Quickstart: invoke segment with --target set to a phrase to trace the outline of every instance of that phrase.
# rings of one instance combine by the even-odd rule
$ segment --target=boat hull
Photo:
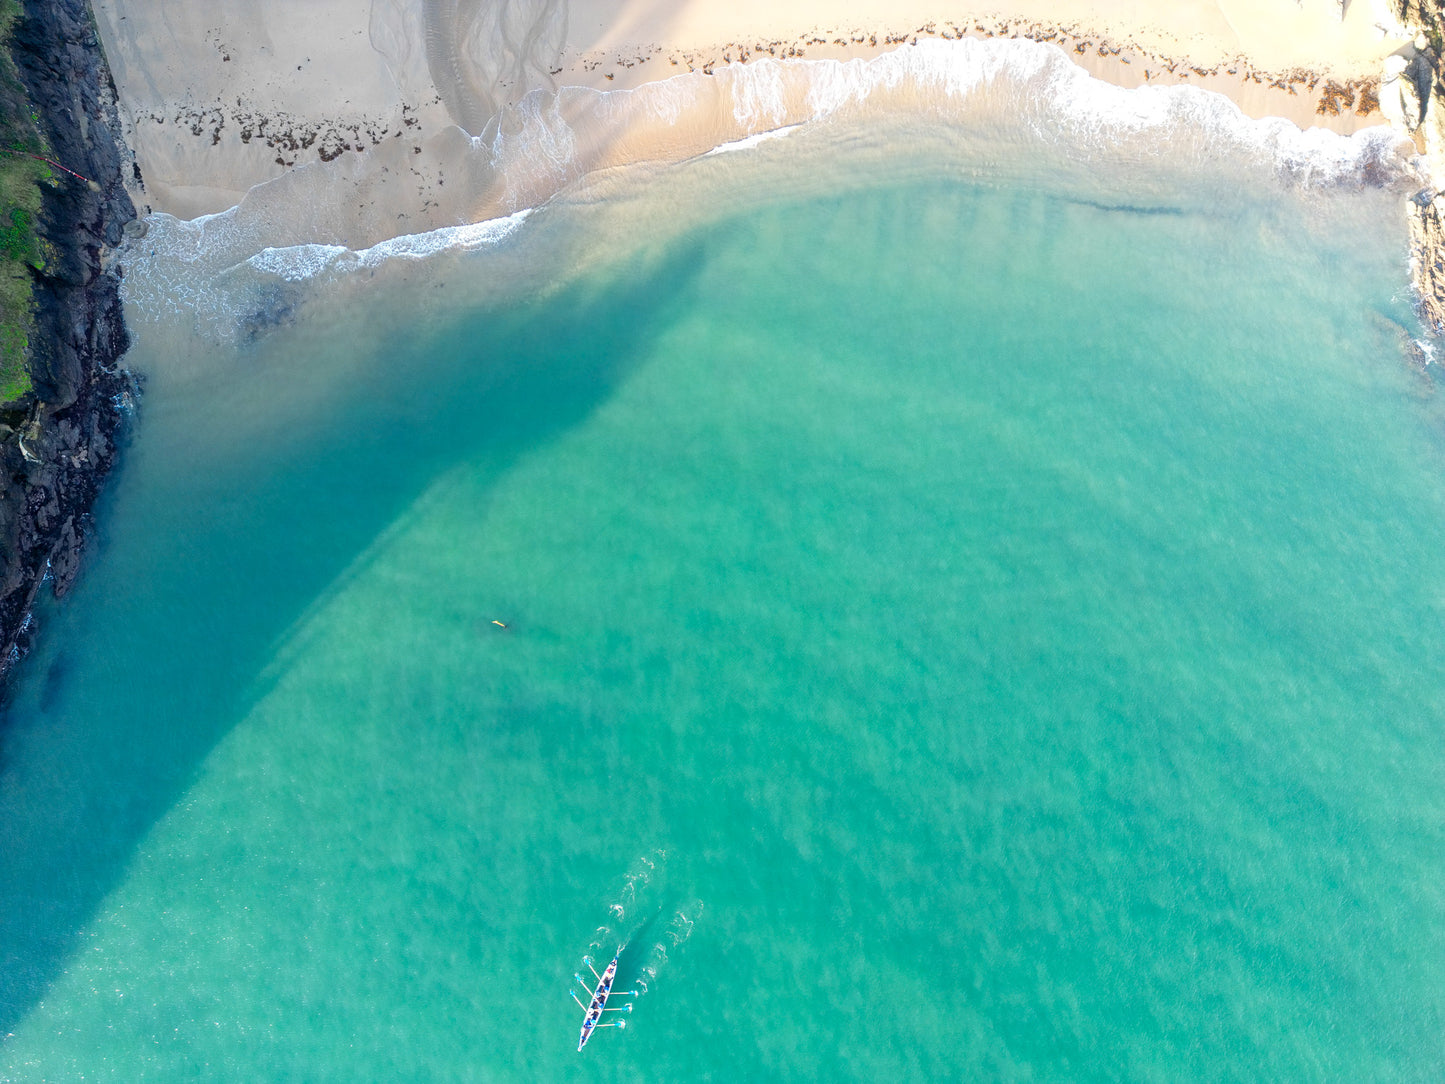
[[[618,965],[618,957],[614,956],[599,980],[585,1015],[580,1034],[578,1048],[579,1052],[584,1048],[601,1019],[612,987]]]

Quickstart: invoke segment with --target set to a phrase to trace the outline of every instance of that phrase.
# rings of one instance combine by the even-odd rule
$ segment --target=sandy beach
[[[1359,2],[1348,5],[1343,18],[1336,0],[1167,0],[1163,3],[1093,0],[1010,0],[976,8],[944,3],[901,5],[865,0],[840,5],[808,0],[779,7],[750,0],[726,6],[687,4],[670,19],[644,16],[635,2],[618,18],[607,0],[585,0],[574,8],[576,30],[566,43],[560,80],[587,85],[633,86],[672,74],[677,68],[702,69],[761,56],[831,58],[863,56],[932,37],[1021,37],[1060,44],[1089,72],[1122,86],[1189,81],[1226,93],[1250,116],[1283,116],[1307,127],[1314,124],[1345,132],[1355,131],[1374,110],[1319,108],[1324,83],[1364,82],[1377,78],[1383,58],[1404,43],[1387,12]]]
[[[1054,44],[1088,73],[1120,86],[1193,84],[1224,93],[1249,117],[1278,117],[1343,133],[1382,123],[1376,90],[1385,59],[1405,43],[1382,4],[1329,0],[1124,0],[1012,0],[977,9],[941,3],[798,0],[781,8],[759,2],[658,4],[649,0],[556,0],[470,9],[452,0],[233,0],[201,6],[174,0],[96,0],[96,15],[118,91],[122,124],[135,157],[133,193],[138,206],[187,218],[232,207],[254,186],[305,169],[349,182],[370,211],[325,210],[319,235],[354,244],[373,243],[390,234],[463,221],[486,209],[515,209],[516,190],[459,199],[444,187],[477,136],[495,146],[509,131],[504,109],[523,101],[536,113],[550,105],[572,125],[568,140],[587,144],[586,116],[613,112],[600,95],[764,60],[867,58],[930,40],[1021,37]],[[767,129],[770,120],[761,116],[749,131],[723,121],[680,131],[649,122],[620,137],[615,129],[576,162],[580,168],[698,152],[715,141]],[[299,182],[293,194],[320,191],[318,178]]]

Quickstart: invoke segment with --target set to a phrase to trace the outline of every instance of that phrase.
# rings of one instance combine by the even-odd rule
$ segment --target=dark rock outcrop
[[[136,394],[134,379],[118,365],[128,345],[116,276],[104,268],[104,257],[136,214],[122,182],[113,89],[86,0],[25,0],[10,47],[55,159],[88,180],[60,174],[57,184],[45,190],[41,232],[49,245],[45,267],[35,281],[36,326],[32,341],[33,396],[0,422],[0,587],[0,676],[6,675],[27,648],[33,600],[48,576],[58,596],[66,591],[76,575],[94,501],[115,458],[119,438]]]
[[[1403,25],[1416,34],[1414,42],[1387,59],[1381,87],[1381,110],[1390,122],[1415,142],[1430,183],[1413,198],[1409,209],[1412,252],[1412,273],[1420,317],[1430,332],[1445,335],[1445,193],[1440,190],[1445,183],[1445,53],[1445,0],[1395,0],[1394,8]]]

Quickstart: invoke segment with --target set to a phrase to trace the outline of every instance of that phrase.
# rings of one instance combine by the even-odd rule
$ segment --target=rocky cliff
[[[121,182],[121,159],[115,137],[114,94],[86,0],[25,0],[10,48],[55,158],[86,180],[62,174],[45,192],[41,231],[49,246],[45,270],[36,274],[36,329],[32,341],[33,394],[0,417],[0,677],[7,674],[28,647],[33,602],[44,581],[50,580],[57,595],[64,594],[76,576],[92,506],[116,454],[117,442],[135,398],[134,381],[118,364],[128,345],[116,278],[105,269],[105,256],[136,214]]]
[[[1399,130],[1411,136],[1424,159],[1431,183],[1412,199],[1411,219],[1413,273],[1422,319],[1435,334],[1445,334],[1445,92],[1445,0],[1397,0],[1396,11],[1402,23],[1416,34],[1413,45],[1388,58],[1381,85],[1380,102],[1381,112]]]

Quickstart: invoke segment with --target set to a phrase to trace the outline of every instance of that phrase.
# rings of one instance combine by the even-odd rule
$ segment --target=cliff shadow
[[[159,487],[139,462],[131,464],[101,509],[101,519],[147,517],[143,530],[117,526],[65,605],[49,605],[39,651],[26,663],[0,729],[0,1037],[17,1029],[76,952],[84,929],[108,894],[122,882],[139,843],[184,795],[206,757],[269,688],[263,675],[279,640],[346,575],[431,484],[460,462],[481,463],[487,492],[522,458],[582,423],[615,392],[688,294],[700,262],[685,239],[654,259],[611,268],[602,286],[574,283],[543,304],[484,314],[460,314],[420,333],[397,331],[299,434],[282,425],[244,435],[253,444],[243,465],[204,452],[169,470],[169,483]],[[188,645],[217,640],[214,666],[195,673]],[[135,454],[148,439],[145,411],[168,409],[158,401],[144,407]],[[486,349],[476,342],[500,323],[506,325]],[[323,459],[328,469],[294,469]],[[256,379],[276,378],[274,366]],[[271,344],[291,334],[281,327]]]

